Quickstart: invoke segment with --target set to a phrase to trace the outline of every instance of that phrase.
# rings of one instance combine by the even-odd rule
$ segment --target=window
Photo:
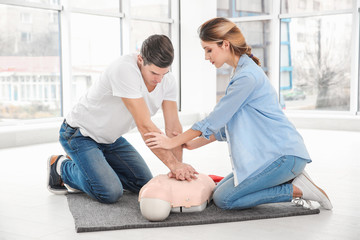
[[[21,32],[21,42],[30,43],[31,41],[31,33],[29,32]]]
[[[133,52],[139,52],[143,41],[149,36],[153,34],[162,34],[166,35],[170,37],[170,24],[166,23],[151,22],[147,21],[132,20],[131,22],[130,39],[130,50]]]
[[[22,12],[21,14],[20,12],[21,22],[21,23],[26,24],[31,24],[32,22],[32,17],[31,13],[27,12]]]
[[[258,57],[261,63],[261,66],[267,75],[270,75],[269,68],[271,64],[269,52],[270,48],[270,42],[269,21],[252,21],[250,22],[241,22],[237,23],[238,26],[243,34],[248,45],[250,45],[252,49],[252,54],[257,57]],[[229,82],[233,68],[225,64],[223,67],[217,70],[217,91],[216,96],[218,101],[224,96],[226,88]]]
[[[93,10],[97,12],[110,13],[119,13],[120,11],[120,1],[118,0],[72,0],[70,1],[69,1],[71,8],[82,9]]]
[[[232,18],[248,16],[257,16],[267,14],[269,14],[270,11],[271,1],[265,0],[254,0],[250,1],[238,0],[217,0],[217,13],[218,17],[232,17]]]
[[[218,10],[217,12],[218,16],[227,17],[251,16],[255,19],[252,21],[238,21],[242,18],[230,19],[237,24],[245,38],[247,44],[251,46],[253,55],[259,58],[261,66],[267,75],[270,76],[270,67],[272,63],[270,55],[271,44],[270,27],[270,20],[261,21],[257,20],[257,16],[269,13],[269,7],[272,1],[240,1],[230,0],[228,1],[219,1],[217,6]],[[232,67],[225,64],[221,69],[217,69],[217,93],[216,91],[217,102],[224,96],[226,88],[229,82],[232,71]]]
[[[1,95],[0,112],[0,121],[16,119],[30,119],[56,117],[61,115],[60,107],[61,103],[60,86],[60,68],[59,45],[59,28],[53,28],[49,21],[49,13],[57,15],[56,11],[0,5],[0,15],[2,19],[12,19],[5,24],[0,24],[0,87],[5,95]],[[48,94],[48,84],[41,80],[45,78],[50,78],[54,80],[52,85],[53,91],[52,95]]]
[[[281,47],[280,58],[281,62],[280,87],[280,91],[286,105],[286,110],[306,110],[349,111],[350,107],[351,63],[351,47],[352,23],[352,14],[333,14],[335,15],[314,16],[282,19],[281,24]],[[329,5],[323,5],[317,1],[307,1],[313,3],[309,6],[314,6],[318,4],[320,9],[329,8]],[[332,6],[335,4],[328,4]]]
[[[169,0],[158,0],[154,1],[142,0],[134,0],[130,2],[130,10],[132,19],[130,25],[130,51],[139,52],[143,41],[149,36],[153,34],[164,34],[171,38],[171,25],[172,21],[170,11],[170,5]]]
[[[120,56],[120,20],[117,18],[74,13],[71,16],[71,55],[72,71],[71,94],[71,101],[73,105],[100,76],[101,72],[113,61]]]
[[[154,1],[142,0],[132,0],[130,1],[131,7],[131,13],[132,17],[151,18],[161,18],[165,19],[170,18],[170,7],[169,0],[158,0]]]
[[[29,3],[32,4],[30,3],[41,4],[57,5],[59,5],[59,1],[61,0],[23,0],[21,1]]]
[[[298,13],[306,13],[324,11],[331,11],[338,10],[351,9],[353,4],[353,0],[302,0],[298,1],[288,0],[281,0],[281,13],[283,14]]]
[[[73,0],[69,1],[51,0],[19,0],[10,5],[5,1],[0,1],[0,120],[9,122],[19,119],[32,119],[56,117],[63,117],[77,101],[99,77],[102,71],[122,54],[138,51],[144,39],[153,34],[165,34],[171,38],[174,28],[173,27],[174,21],[171,17],[171,8],[177,8],[175,0],[134,0],[130,1],[114,0]],[[122,12],[122,8],[127,9],[126,15]],[[127,50],[122,49],[123,44]],[[63,7],[62,3],[66,3]]]

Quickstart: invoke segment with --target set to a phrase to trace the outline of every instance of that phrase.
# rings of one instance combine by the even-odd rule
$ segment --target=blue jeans
[[[307,160],[293,156],[283,156],[278,159],[263,171],[256,175],[248,178],[235,187],[234,184],[234,177],[232,173],[225,177],[215,188],[213,198],[215,204],[219,207],[225,209],[243,209],[266,203],[289,202],[293,199],[293,188],[292,184],[288,182],[300,174],[304,169],[307,163]]]
[[[91,197],[103,203],[115,203],[122,195],[124,189],[129,190],[136,193],[153,177],[150,170],[144,160],[136,150],[125,138],[121,137],[111,144],[99,144],[91,138],[83,136],[78,128],[73,128],[64,121],[60,130],[60,142],[66,152],[72,160],[65,160],[61,166],[61,176],[63,181],[71,187],[82,191],[86,193]]]

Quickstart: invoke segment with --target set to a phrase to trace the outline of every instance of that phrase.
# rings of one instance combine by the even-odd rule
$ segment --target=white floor
[[[304,138],[313,161],[306,169],[316,183],[326,190],[331,199],[334,206],[332,211],[321,210],[320,215],[314,215],[262,220],[218,224],[165,228],[139,229],[88,233],[76,233],[72,216],[68,208],[66,197],[52,195],[45,188],[45,163],[48,155],[64,153],[59,143],[52,143],[0,150],[0,240],[25,239],[49,239],[53,240],[62,239],[70,240],[75,239],[169,239],[173,240],[180,239],[274,239],[279,240],[284,239],[360,239],[360,156],[359,152],[360,140],[360,132],[348,132],[313,130],[299,130]],[[225,175],[230,171],[230,166],[226,144],[217,142],[200,149],[192,151],[184,151],[184,161],[191,164],[200,172],[208,174]],[[138,133],[131,133],[126,136],[135,146],[147,161],[154,175],[167,172],[166,168],[145,146]]]

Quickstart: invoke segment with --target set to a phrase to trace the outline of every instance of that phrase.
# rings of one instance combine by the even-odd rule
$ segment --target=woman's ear
[[[223,40],[222,48],[227,49],[229,49],[230,44],[228,40]]]

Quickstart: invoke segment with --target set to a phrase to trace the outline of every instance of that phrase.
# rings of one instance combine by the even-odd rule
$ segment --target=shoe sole
[[[308,174],[304,171],[302,172],[304,173],[302,173],[306,179],[312,183],[327,199],[329,201],[323,202],[322,202],[319,204],[325,208],[325,209],[330,210],[333,208],[333,207],[328,196],[327,195],[324,190],[323,190],[314,183]],[[317,196],[320,198],[321,200],[321,196]]]
[[[47,185],[47,189],[52,193],[58,195],[64,195],[68,193],[68,191],[66,190],[62,190],[54,189],[50,187],[50,179],[51,163],[51,157],[53,156],[50,156],[47,161],[47,180],[46,178]]]
[[[67,189],[67,192],[70,193],[82,193],[82,191],[71,187],[67,184],[64,183],[64,185]]]

